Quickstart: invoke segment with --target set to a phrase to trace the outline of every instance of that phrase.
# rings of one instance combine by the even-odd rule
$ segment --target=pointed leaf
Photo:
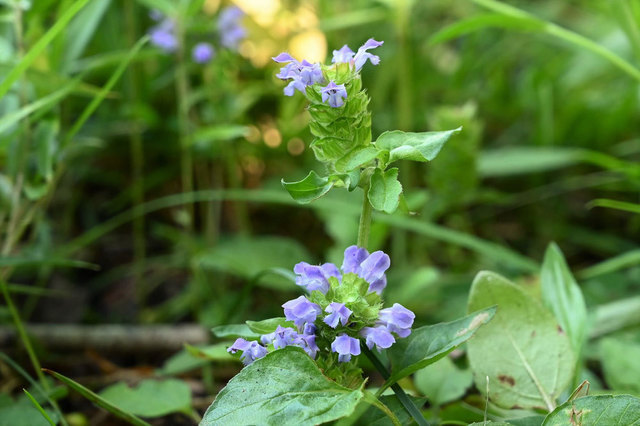
[[[461,130],[461,127],[453,130],[434,132],[428,132],[416,133],[404,132],[397,130],[384,132],[375,142],[376,147],[381,150],[387,150],[389,153],[389,163],[402,159],[425,162],[433,160],[450,137]]]
[[[371,177],[370,187],[368,193],[369,200],[371,204],[376,210],[383,211],[390,214],[396,210],[399,204],[399,197],[402,192],[402,186],[397,178],[399,169],[395,168],[390,169],[385,172],[378,168],[376,169]]]
[[[439,406],[458,399],[464,395],[473,382],[473,377],[470,369],[461,369],[456,366],[450,358],[445,356],[437,362],[422,369],[417,372],[414,377],[414,381],[416,386],[420,392],[428,397],[431,404]]]
[[[348,172],[361,166],[369,162],[378,156],[380,154],[380,150],[373,146],[368,146],[354,149],[335,163],[336,170],[341,171]]]
[[[600,395],[596,396],[588,396],[569,401],[561,405],[548,415],[543,423],[543,426],[585,425],[631,425],[640,423],[640,399],[629,395]]]
[[[330,182],[328,178],[319,176],[312,170],[305,178],[300,181],[294,182],[286,182],[282,179],[282,186],[286,189],[293,199],[302,204],[308,203],[323,196],[331,189],[335,182]]]
[[[555,406],[555,399],[569,385],[575,366],[575,358],[567,335],[558,325],[552,314],[520,288],[499,275],[487,271],[478,273],[472,285],[468,307],[471,311],[498,304],[498,310],[491,323],[480,329],[468,343],[468,356],[478,389],[484,394],[486,390],[486,377],[489,377],[489,398],[501,407],[539,408],[551,411]]]
[[[132,388],[122,381],[106,388],[100,392],[100,396],[123,410],[144,417],[159,417],[176,412],[189,413],[191,408],[191,391],[189,386],[186,382],[176,379],[168,379],[160,380],[148,379],[140,382],[137,386]]]
[[[270,353],[246,367],[229,382],[206,412],[200,425],[205,426],[224,424],[254,424],[283,426],[287,425],[318,424],[331,421],[349,415],[364,395],[360,389],[351,389],[344,387],[325,377],[310,357],[300,348],[289,346]]]
[[[246,321],[247,325],[252,332],[262,335],[271,333],[275,331],[278,326],[287,327],[294,327],[294,324],[283,317],[278,317],[260,321]]]
[[[551,243],[546,251],[541,272],[541,282],[543,302],[554,314],[561,327],[565,330],[571,342],[575,354],[579,355],[585,339],[587,320],[587,314],[585,302],[580,288],[573,277],[561,251],[555,243]]]
[[[451,322],[421,327],[415,330],[406,338],[397,339],[396,343],[387,351],[392,365],[392,374],[385,384],[385,388],[407,376],[435,362],[472,337],[478,328],[492,319],[496,311],[496,307],[490,307]]]

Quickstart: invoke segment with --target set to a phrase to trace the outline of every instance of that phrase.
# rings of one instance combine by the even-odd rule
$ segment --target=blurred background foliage
[[[363,82],[371,97],[373,139],[385,130],[426,131],[463,127],[432,164],[402,164],[407,210],[388,217],[375,216],[370,249],[385,249],[392,258],[387,297],[415,311],[421,324],[453,319],[464,313],[469,286],[477,270],[491,269],[522,282],[535,294],[544,248],[553,240],[560,246],[579,281],[589,308],[636,295],[640,278],[640,214],[588,204],[598,198],[637,204],[640,200],[640,143],[638,138],[640,35],[640,4],[636,1],[509,1],[542,21],[502,13],[492,1],[330,0],[186,0],[0,1],[0,5],[0,154],[0,226],[2,241],[2,273],[24,322],[114,324],[197,322],[207,327],[279,315],[281,303],[300,290],[290,282],[295,262],[339,262],[344,248],[355,242],[360,197],[336,190],[325,199],[303,207],[293,203],[280,185],[280,179],[297,180],[319,166],[307,144],[311,141],[303,96],[285,97],[271,57],[285,50],[300,60],[325,61],[345,43],[355,48],[370,37],[386,42],[379,50],[381,64],[363,69]],[[218,23],[222,8],[234,5],[242,10],[246,37],[232,48],[222,47]],[[175,21],[178,48],[168,53],[148,42],[147,33],[157,24],[149,14],[154,8]],[[630,66],[626,69],[609,56],[535,23],[548,21],[586,37]],[[201,40],[216,48],[212,60],[202,65],[191,60],[191,48]],[[12,322],[10,308],[1,306],[0,317],[5,324]]]

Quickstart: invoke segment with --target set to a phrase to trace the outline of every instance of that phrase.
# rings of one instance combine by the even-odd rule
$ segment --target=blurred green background
[[[25,323],[152,324],[199,323],[205,328],[280,315],[281,304],[300,290],[290,281],[295,262],[340,262],[344,248],[355,243],[361,194],[337,190],[311,205],[295,205],[279,182],[296,180],[321,167],[308,147],[311,140],[304,96],[285,97],[272,57],[285,50],[300,60],[325,61],[346,42],[353,50],[371,37],[385,42],[376,52],[381,64],[363,68],[363,82],[370,96],[374,139],[385,130],[426,131],[463,127],[431,164],[400,164],[408,211],[375,217],[370,250],[384,249],[392,258],[386,297],[415,311],[420,325],[462,316],[472,278],[479,270],[492,269],[523,283],[536,294],[539,265],[547,245],[554,240],[562,249],[591,307],[637,295],[640,278],[640,214],[589,204],[596,199],[640,203],[640,142],[638,138],[640,35],[640,3],[636,1],[523,1],[499,3],[483,0],[415,1],[171,0],[0,1],[0,227],[2,276]],[[233,4],[241,10],[246,36],[233,49],[221,45],[220,11]],[[158,24],[149,13],[156,8],[174,21],[178,48],[166,53],[145,37]],[[192,61],[191,49],[202,40],[215,46],[212,60],[203,64]],[[43,363],[78,373],[57,354],[37,348]],[[117,358],[120,365],[134,366],[160,359],[130,356]],[[12,323],[10,308],[0,305],[1,323]],[[11,356],[29,363],[20,347],[9,347]],[[209,388],[225,384],[223,373]],[[507,4],[531,14],[501,8]]]

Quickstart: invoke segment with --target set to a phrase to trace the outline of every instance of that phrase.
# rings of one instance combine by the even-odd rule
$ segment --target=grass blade
[[[151,426],[147,422],[132,414],[125,412],[82,385],[63,375],[54,371],[42,368],[42,371],[46,372],[67,385],[87,399],[118,417],[136,426]]]
[[[55,426],[55,423],[46,412],[42,407],[29,392],[25,389],[23,389],[23,390],[26,395],[30,400],[35,407],[41,414],[49,423],[50,425]]]

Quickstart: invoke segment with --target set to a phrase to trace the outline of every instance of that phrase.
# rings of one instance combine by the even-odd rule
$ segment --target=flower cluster
[[[221,45],[232,50],[237,50],[239,44],[246,36],[246,31],[241,22],[245,12],[235,6],[230,6],[223,9],[220,13],[217,24]],[[166,16],[154,9],[149,16],[157,23],[149,31],[150,40],[152,44],[167,53],[172,53],[176,51],[178,47],[178,38],[176,34],[176,23],[174,19]],[[193,46],[191,53],[193,61],[200,64],[206,64],[214,58],[216,51],[213,45],[208,42],[200,42]]]
[[[287,63],[276,76],[283,80],[290,80],[283,93],[287,96],[293,96],[296,89],[305,94],[306,88],[318,84],[326,86],[320,88],[323,103],[327,103],[335,109],[343,106],[348,95],[344,82],[336,83],[336,79],[342,79],[337,74],[331,78],[336,65],[327,67],[317,63],[311,63],[305,60],[298,61],[286,52],[272,58],[276,63]],[[350,65],[351,71],[358,73],[367,60],[376,66],[381,58],[368,52],[369,49],[380,47],[384,43],[370,39],[354,53],[346,44],[339,50],[333,50],[332,64],[346,63]]]
[[[306,289],[310,293],[284,303],[283,308],[287,326],[279,325],[273,333],[263,335],[258,342],[238,338],[228,351],[232,353],[242,351],[242,360],[246,365],[267,354],[269,346],[277,349],[288,346],[298,346],[314,359],[320,354],[324,358],[337,357],[338,363],[348,363],[352,357],[360,354],[360,338],[371,350],[374,346],[379,350],[391,347],[395,339],[409,336],[415,314],[396,302],[391,308],[381,309],[382,303],[380,295],[386,284],[386,271],[390,265],[390,257],[381,251],[370,253],[363,248],[352,246],[345,250],[343,263],[340,269],[335,264],[312,265],[302,261],[295,266],[296,284]]]

